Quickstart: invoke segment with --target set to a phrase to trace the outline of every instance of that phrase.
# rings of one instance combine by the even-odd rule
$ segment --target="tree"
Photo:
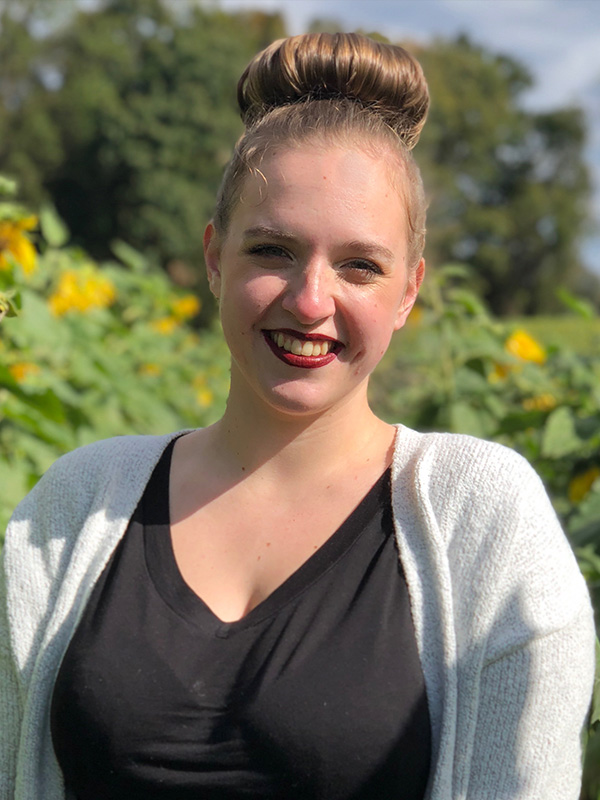
[[[181,3],[176,0],[106,0],[96,12],[77,11],[76,1],[49,3],[44,0],[12,0],[0,6],[0,58],[3,66],[0,88],[0,170],[19,179],[25,200],[36,205],[51,195],[77,241],[100,260],[109,256],[111,240],[121,238],[152,256],[181,281],[193,282],[200,272],[202,227],[210,216],[223,167],[241,130],[235,103],[235,82],[252,54],[285,33],[281,17],[254,11],[227,15],[214,5]],[[577,250],[586,220],[589,179],[582,155],[585,131],[581,110],[571,108],[537,115],[523,109],[520,98],[532,79],[519,63],[460,38],[415,48],[428,77],[432,98],[430,118],[416,151],[431,196],[427,256],[431,265],[459,260],[473,265],[477,286],[496,314],[512,314],[554,310],[556,286],[575,289],[594,279],[582,271]],[[315,20],[314,29],[340,27],[328,20]]]
[[[66,23],[36,42],[21,24],[20,33],[28,47],[36,49],[36,66],[29,66],[27,90],[17,109],[5,103],[1,116],[0,169],[19,176],[27,201],[36,202],[50,194],[76,239],[101,260],[109,255],[111,241],[120,238],[141,249],[191,282],[201,261],[203,227],[211,215],[221,173],[241,128],[235,105],[235,82],[250,57],[273,38],[285,34],[280,16],[253,12],[230,15],[213,8],[191,7],[185,15],[157,0],[108,0],[96,13],[75,12]],[[48,86],[48,75],[54,76],[54,86]]]
[[[423,167],[427,187],[431,195],[428,252],[433,264],[459,260],[472,264],[478,287],[495,314],[521,314],[552,310],[558,305],[553,293],[559,285],[575,286],[583,273],[577,250],[587,215],[589,179],[582,153],[585,131],[582,111],[576,108],[536,114],[526,111],[520,103],[522,92],[533,83],[527,71],[515,60],[488,52],[462,36],[453,41],[436,41],[418,53],[429,82],[432,100],[430,116],[415,155]]]

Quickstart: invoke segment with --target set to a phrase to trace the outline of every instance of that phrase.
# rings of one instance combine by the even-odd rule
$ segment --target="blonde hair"
[[[402,47],[378,42],[359,34],[319,33],[296,36],[276,41],[253,58],[238,82],[238,102],[246,130],[238,142],[224,176],[217,200],[214,223],[218,232],[225,234],[232,211],[240,196],[243,182],[248,174],[255,170],[270,150],[277,146],[297,146],[310,141],[348,145],[380,155],[383,148],[396,153],[402,176],[396,183],[404,198],[407,211],[410,265],[416,266],[424,248],[426,204],[420,172],[410,152],[417,142],[427,115],[429,99],[426,81],[419,63]]]

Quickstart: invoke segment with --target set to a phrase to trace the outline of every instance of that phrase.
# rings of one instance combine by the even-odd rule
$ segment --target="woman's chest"
[[[61,764],[81,800],[92,798],[147,798],[224,797],[366,798],[391,795],[389,787],[406,786],[404,797],[420,797],[427,779],[429,758],[429,726],[424,688],[405,585],[388,527],[363,503],[350,521],[293,575],[240,621],[226,624],[180,579],[164,525],[130,530],[95,590],[61,668],[53,704],[53,736]]]
[[[190,516],[181,515],[172,500],[169,513],[172,548],[181,575],[190,588],[223,620],[232,621],[240,619],[267,598],[317,552],[353,514],[372,488],[372,482],[367,485],[320,485],[299,487],[296,495],[288,490],[284,496],[271,488],[269,492],[254,491],[250,485],[234,487],[203,505]]]

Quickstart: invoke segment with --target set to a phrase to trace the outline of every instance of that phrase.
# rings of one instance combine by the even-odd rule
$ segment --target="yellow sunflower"
[[[37,224],[37,219],[34,215],[18,220],[8,220],[0,221],[0,270],[8,270],[11,265],[11,258],[21,266],[26,276],[35,270],[37,257],[35,248],[25,232],[34,229]]]

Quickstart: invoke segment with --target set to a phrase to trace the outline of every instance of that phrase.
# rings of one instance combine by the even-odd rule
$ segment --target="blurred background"
[[[415,154],[423,173],[430,204],[427,249],[428,274],[421,299],[373,378],[370,399],[382,417],[418,428],[456,431],[494,439],[519,450],[541,474],[600,610],[600,211],[600,4],[595,0],[72,0],[3,0],[0,4],[0,524],[2,530],[14,506],[60,453],[99,438],[127,433],[153,433],[208,424],[221,414],[228,390],[228,355],[205,281],[201,245],[222,171],[242,130],[235,103],[236,81],[251,56],[278,37],[309,31],[355,30],[406,46],[422,62],[432,93],[431,115]],[[582,800],[600,799],[600,733],[591,736]]]

